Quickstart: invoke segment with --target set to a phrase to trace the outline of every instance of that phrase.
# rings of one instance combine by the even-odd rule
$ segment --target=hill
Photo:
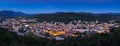
[[[9,10],[4,10],[0,11],[0,17],[11,17],[22,16],[26,16],[27,14],[21,12],[17,12]]]
[[[105,22],[111,20],[113,20],[120,21],[120,14],[118,13],[114,14],[116,13],[103,13],[99,14],[87,13],[82,12],[78,13],[70,12],[56,12],[58,13],[48,14],[35,14],[33,17],[38,19],[38,21],[45,21],[52,22],[50,21],[64,22],[69,22],[75,20],[79,20],[88,21],[92,21],[97,20]]]

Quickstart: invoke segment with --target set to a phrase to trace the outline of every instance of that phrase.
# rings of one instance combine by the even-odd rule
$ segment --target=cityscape
[[[110,29],[112,28],[116,28],[120,27],[119,23],[115,23],[114,21],[109,21],[109,23],[107,22],[102,23],[96,20],[97,21],[80,21],[82,20],[71,22],[67,24],[59,22],[44,22],[46,21],[42,22],[37,22],[36,19],[25,18],[23,17],[18,17],[20,18],[15,19],[17,18],[10,18],[6,19],[0,23],[0,27],[2,27],[8,29],[9,31],[17,33],[17,35],[21,35],[25,36],[23,35],[28,35],[28,33],[32,32],[33,34],[39,37],[48,39],[53,40],[64,40],[71,36],[72,37],[79,37],[77,36],[81,37],[79,36],[84,37],[88,36],[84,34],[93,34],[100,33],[98,34],[105,33],[110,33]],[[76,34],[79,33],[84,33],[80,35],[81,34]]]
[[[0,46],[120,46],[120,7],[120,0],[0,0]]]

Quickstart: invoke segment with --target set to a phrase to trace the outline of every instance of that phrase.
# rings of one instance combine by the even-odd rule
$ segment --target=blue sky
[[[106,12],[120,13],[120,4],[119,6],[120,2],[119,4],[120,1],[118,0],[0,0],[0,10],[10,10],[19,11],[27,13],[47,13],[62,12],[85,12],[100,13],[108,13]]]

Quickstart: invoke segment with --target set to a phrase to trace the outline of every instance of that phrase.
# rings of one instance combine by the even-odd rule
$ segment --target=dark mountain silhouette
[[[3,10],[1,11],[0,12],[0,16],[7,17],[11,17],[22,16],[26,16],[27,14],[21,12],[17,12],[9,10]]]
[[[37,14],[31,15],[20,12],[17,12],[9,10],[2,10],[4,11],[0,11],[0,17],[6,17],[4,18],[8,17],[12,17],[23,16],[35,18],[37,18],[38,21],[46,21],[50,22],[54,21],[61,22],[66,22],[67,23],[71,21],[78,20],[89,21],[93,20],[91,21],[97,20],[105,22],[111,20],[113,20],[120,21],[120,13],[101,13],[97,14],[82,12],[59,12],[48,14]],[[28,16],[28,15],[29,15],[30,16]]]
[[[106,21],[113,20],[117,20],[115,21],[120,20],[120,14],[118,13],[104,13],[98,14],[88,13],[82,12],[78,13],[70,12],[56,12],[58,13],[48,14],[37,14],[32,17],[39,19],[37,20],[40,21],[46,21],[51,22],[52,21],[65,22],[69,22],[75,20],[79,20],[90,21],[93,20],[91,21],[97,20],[105,22]]]

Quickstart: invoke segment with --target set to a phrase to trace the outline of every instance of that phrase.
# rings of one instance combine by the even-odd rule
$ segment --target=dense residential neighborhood
[[[110,33],[110,29],[115,28],[116,28],[120,27],[119,23],[115,23],[114,21],[103,22],[97,21],[99,20],[93,21],[82,21],[80,20],[71,22],[67,24],[60,22],[49,22],[43,21],[45,22],[39,22],[35,20],[37,19],[33,19],[22,17],[18,17],[20,18],[9,18],[4,20],[0,23],[0,27],[2,27],[8,29],[9,31],[17,33],[17,35],[21,35],[25,36],[23,35],[28,35],[28,33],[32,32],[33,34],[39,37],[40,37],[53,40],[64,40],[68,38],[66,37],[83,37],[88,36],[84,34],[88,34],[90,37],[90,34],[94,34],[99,33],[99,34],[104,33]],[[83,34],[78,34],[78,33],[82,33]]]

